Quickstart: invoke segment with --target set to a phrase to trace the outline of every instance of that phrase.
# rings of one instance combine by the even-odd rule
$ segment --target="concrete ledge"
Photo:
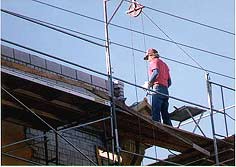
[[[106,87],[107,83],[106,85],[106,80],[98,77],[97,76],[93,76],[92,74],[92,84],[99,87],[106,89],[107,89],[107,85]]]
[[[3,45],[1,45],[1,54],[7,57],[15,58],[14,57],[13,49]]]
[[[46,68],[46,60],[37,56],[33,55],[30,55],[31,64],[39,67]]]
[[[92,84],[92,82],[91,75],[88,74],[84,72],[76,70],[78,71],[76,71],[77,75],[77,80],[80,80],[86,82],[90,84]]]
[[[51,71],[57,73],[61,74],[61,65],[57,63],[47,60],[46,61],[46,69]]]
[[[19,60],[26,63],[30,63],[30,58],[29,54],[22,51],[21,51],[14,49],[14,56],[16,60]]]
[[[76,79],[76,70],[66,66],[62,65],[61,64],[62,74],[63,75],[64,75],[74,79]]]

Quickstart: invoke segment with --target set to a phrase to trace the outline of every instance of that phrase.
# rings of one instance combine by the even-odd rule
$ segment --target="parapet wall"
[[[11,61],[31,67],[40,71],[42,71],[59,75],[63,77],[68,78],[72,80],[79,81],[83,82],[87,84],[93,85],[96,89],[109,93],[110,85],[110,83],[106,79],[93,75],[91,75],[85,72],[66,66],[53,61],[48,60],[19,50],[2,45],[1,46],[1,59]],[[115,97],[118,99],[124,99],[124,84],[119,81],[115,82],[114,81]],[[72,86],[68,86],[74,89],[78,89],[78,87],[76,88]],[[56,82],[52,80],[51,80],[51,82]]]

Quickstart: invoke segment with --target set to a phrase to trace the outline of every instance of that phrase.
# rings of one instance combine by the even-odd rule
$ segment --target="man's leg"
[[[164,124],[172,126],[172,125],[168,111],[168,105],[169,107],[168,99],[163,99],[163,102],[161,106],[161,111],[163,122]]]
[[[161,122],[160,113],[162,100],[158,97],[158,94],[153,94],[152,97],[152,119],[155,121]]]

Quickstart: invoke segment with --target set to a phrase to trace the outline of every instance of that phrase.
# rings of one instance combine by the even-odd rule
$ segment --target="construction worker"
[[[145,55],[144,60],[146,60],[150,63],[148,71],[149,77],[150,78],[147,84],[147,88],[151,88],[152,87],[154,91],[156,91],[166,95],[169,95],[168,90],[168,88],[171,84],[171,80],[169,72],[169,69],[166,63],[163,62],[159,57],[158,51],[152,48],[148,49]],[[157,93],[153,93],[155,94],[152,94],[152,118],[154,121],[161,122],[161,119],[160,114],[162,115],[162,119],[164,124],[172,126],[172,124],[169,116],[168,109],[169,104],[168,101],[168,96],[165,96]]]

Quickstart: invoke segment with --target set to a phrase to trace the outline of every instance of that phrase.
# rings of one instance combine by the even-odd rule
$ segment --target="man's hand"
[[[143,87],[147,89],[148,89],[153,86],[153,83],[151,83],[147,81],[146,80],[142,87]]]
[[[149,82],[147,81],[146,80],[142,87],[147,88],[145,89],[149,89],[150,85],[149,87]]]
[[[148,81],[149,88],[153,86],[153,83],[149,82]]]

